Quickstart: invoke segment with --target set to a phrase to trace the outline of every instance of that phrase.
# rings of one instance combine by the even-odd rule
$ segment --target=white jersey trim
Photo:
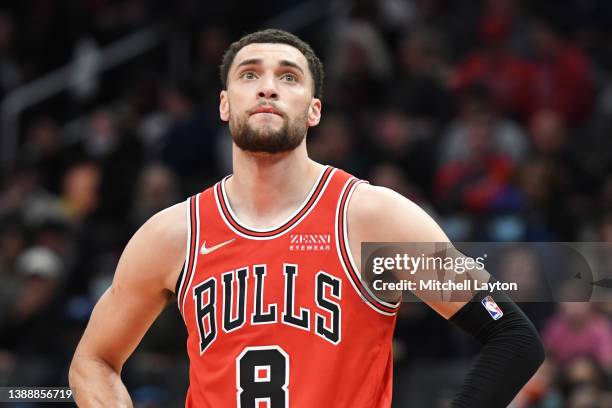
[[[241,232],[234,228],[226,217],[220,205],[220,199],[225,200],[226,207],[227,207],[235,221],[238,222],[230,207],[228,202],[225,197],[219,197],[216,188],[213,188],[216,203],[219,214],[224,222],[232,232],[244,238],[255,240],[269,240],[277,238],[291,231],[305,219],[317,205],[319,201],[324,194],[337,169],[335,168],[331,170],[331,171],[320,192],[311,206],[295,223],[285,230],[274,235],[262,237],[248,235]],[[293,214],[286,222],[275,228],[268,230],[252,230],[258,232],[265,232],[272,231],[281,227],[287,223],[301,211],[309,200],[319,184],[328,166],[327,165],[315,184],[308,197],[300,207]],[[223,180],[221,183],[222,194],[225,195]],[[239,224],[243,227],[246,228],[243,224]]]
[[[361,270],[357,267],[350,248],[348,234],[348,223],[347,219],[348,207],[350,201],[353,193],[358,185],[362,184],[367,182],[360,180],[352,186],[351,190],[349,191],[345,206],[342,210],[344,222],[343,224],[344,226],[343,230],[344,240],[346,244],[345,248],[348,255],[351,266],[361,280]],[[381,304],[388,307],[395,308],[399,306],[401,302],[397,302],[393,303],[385,301],[376,296],[367,285],[362,285],[368,293],[374,299]]]
[[[324,166],[307,196],[299,207],[285,220],[278,225],[270,228],[260,229],[244,224],[236,215],[233,211],[226,194],[225,183],[230,176],[228,176],[221,180],[221,188],[223,199],[228,210],[235,222],[242,227],[251,231],[264,233],[271,232],[282,227],[291,221],[308,203],[315,192],[329,166]],[[332,176],[331,172],[329,177]]]
[[[351,262],[354,263],[350,250],[346,225],[346,215],[349,202],[353,191],[360,184],[368,182],[360,180],[353,185],[350,191],[344,208],[341,208],[342,197],[346,191],[349,185],[356,178],[349,178],[346,182],[342,190],[338,200],[336,212],[334,233],[336,237],[336,246],[339,262],[353,288],[360,298],[372,309],[378,313],[387,316],[395,316],[397,312],[389,312],[382,310],[365,297],[358,286],[365,287],[361,282],[355,282],[342,257],[340,238],[337,231],[341,214],[344,217],[345,225],[342,232],[347,245],[345,246]],[[355,272],[360,274],[359,270],[355,268]],[[391,305],[388,307],[396,307],[396,305]],[[374,299],[379,300],[375,296]]]
[[[181,304],[179,297],[180,297],[182,292],[187,274],[188,265],[190,260],[189,257],[191,246],[191,217],[190,213],[191,203],[190,204],[191,196],[185,200],[186,210],[185,212],[187,225],[187,237],[186,244],[185,259],[183,268],[180,279],[180,283],[176,294],[177,298],[177,306],[181,315],[183,314]]]
[[[181,300],[181,309],[184,310],[184,304],[190,287],[193,281],[194,276],[197,269],[197,262],[199,258],[199,251],[198,251],[200,239],[200,213],[199,209],[200,201],[200,193],[193,198],[195,201],[195,220],[196,238],[194,244],[194,257],[190,275],[185,291]]]

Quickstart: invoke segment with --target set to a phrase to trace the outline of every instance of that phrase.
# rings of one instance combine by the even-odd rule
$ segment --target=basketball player
[[[97,303],[70,368],[70,383],[80,407],[131,407],[130,397],[120,378],[122,367],[160,311],[175,297],[188,333],[187,349],[190,361],[190,386],[186,399],[187,407],[299,407],[390,407],[392,383],[392,340],[399,296],[386,300],[372,295],[359,279],[360,243],[366,241],[403,242],[448,242],[446,235],[424,211],[396,192],[367,184],[338,169],[316,163],[308,157],[305,139],[308,128],[318,125],[321,117],[322,65],[309,46],[291,34],[278,30],[264,30],[246,36],[229,46],[220,69],[225,88],[220,93],[219,117],[228,124],[233,140],[233,174],[203,192],[150,218],[130,240],[119,262],[112,285]],[[471,333],[485,345],[451,406],[455,407],[505,407],[543,361],[543,350],[537,333],[522,312],[501,292],[494,292],[489,302],[498,301],[503,317],[490,315],[480,301],[490,294],[476,293],[472,302],[427,302],[435,311]]]

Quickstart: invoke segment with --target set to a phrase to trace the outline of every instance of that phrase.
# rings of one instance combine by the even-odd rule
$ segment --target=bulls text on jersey
[[[221,332],[227,334],[238,330],[248,322],[252,325],[275,324],[284,324],[303,330],[310,331],[336,346],[341,342],[341,280],[323,271],[318,272],[315,276],[315,299],[318,310],[314,312],[314,322],[311,322],[311,310],[296,305],[295,298],[296,282],[298,278],[298,265],[285,263],[283,267],[284,281],[284,303],[282,313],[276,303],[264,304],[265,281],[267,273],[267,265],[254,265],[250,269],[247,265],[221,274],[221,278],[211,277],[192,288],[192,293],[195,303],[195,313],[200,340],[200,356],[213,343]],[[254,281],[252,313],[247,317],[247,293],[249,284]],[[222,307],[221,322],[217,321],[217,307]],[[237,289],[234,284],[237,280]],[[235,304],[237,310],[233,310]]]

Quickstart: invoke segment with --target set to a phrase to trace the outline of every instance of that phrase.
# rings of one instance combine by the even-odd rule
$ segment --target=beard
[[[230,118],[229,125],[230,133],[235,144],[241,149],[248,152],[259,153],[279,153],[291,151],[298,147],[305,138],[307,130],[307,111],[297,119],[291,120],[283,113],[283,124],[280,129],[275,130],[269,125],[265,125],[255,129],[248,124],[249,115],[243,120]]]

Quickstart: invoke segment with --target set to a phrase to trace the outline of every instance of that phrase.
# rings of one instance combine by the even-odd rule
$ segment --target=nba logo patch
[[[492,318],[494,320],[499,320],[503,315],[503,313],[501,309],[490,295],[481,300],[481,302],[484,307]]]

